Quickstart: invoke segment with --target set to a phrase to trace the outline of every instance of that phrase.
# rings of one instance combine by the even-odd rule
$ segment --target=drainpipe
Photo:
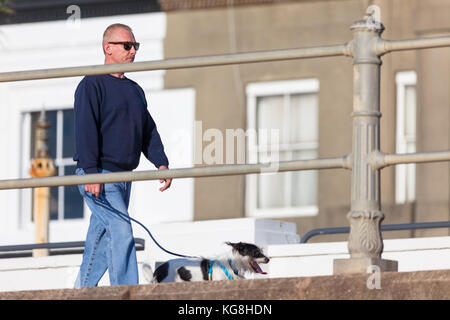
[[[397,261],[380,259],[383,248],[383,242],[380,227],[381,222],[385,217],[381,210],[380,189],[380,169],[372,165],[373,159],[380,151],[380,74],[381,60],[376,51],[377,42],[381,41],[380,36],[385,27],[380,23],[380,8],[376,6],[370,6],[363,20],[355,22],[351,27],[354,36],[351,46],[353,57],[353,127],[352,175],[351,190],[351,210],[347,216],[350,224],[350,233],[348,241],[348,248],[350,255],[350,259],[340,259],[334,260],[334,274],[355,273],[365,273],[376,265],[379,271],[398,271]]]
[[[33,177],[45,177],[54,176],[56,172],[53,162],[49,156],[49,149],[46,142],[48,139],[48,128],[52,125],[45,119],[45,110],[42,111],[36,125],[35,150],[35,158],[31,160],[31,164],[30,175]],[[49,214],[50,210],[49,206],[50,198],[50,187],[41,187],[33,189],[34,202],[33,211],[35,226],[35,243],[47,243],[49,238]],[[50,250],[46,249],[35,249],[33,252],[33,257],[48,256]]]

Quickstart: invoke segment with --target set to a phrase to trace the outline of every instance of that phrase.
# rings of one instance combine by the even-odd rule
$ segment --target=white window
[[[75,150],[74,127],[74,109],[65,109],[63,110],[46,110],[46,119],[51,125],[48,131],[48,138],[47,143],[50,153],[50,157],[54,162],[56,169],[56,174],[60,176],[75,174],[76,164],[72,159]],[[50,220],[83,219],[84,215],[83,199],[78,191],[77,186],[60,186],[50,188]],[[23,150],[24,154],[28,154],[27,161],[29,164],[31,159],[35,157],[35,136],[36,122],[40,115],[40,111],[23,113],[24,119],[24,124],[28,127],[23,132],[29,132],[29,136],[23,139],[29,139],[29,143],[24,143],[24,147],[30,150]],[[34,200],[31,195],[31,204]],[[30,211],[30,217],[32,220],[32,215]]]
[[[396,153],[416,153],[416,74],[413,70],[406,72],[400,72],[396,74],[397,96],[396,143]],[[415,181],[416,177],[415,170],[415,164],[396,165],[396,203],[403,203],[415,201]]]
[[[262,163],[267,150],[279,150],[279,161],[314,159],[318,157],[318,98],[319,82],[315,79],[298,80],[256,83],[249,84],[246,89],[247,97],[247,130],[255,130],[257,138],[248,142],[248,154],[250,163]],[[279,173],[264,173],[256,175],[248,175],[246,179],[246,212],[248,216],[271,217],[280,217],[314,215],[318,214],[317,203],[318,175],[316,171],[295,171]],[[278,141],[263,136],[269,134],[270,130],[278,132]]]

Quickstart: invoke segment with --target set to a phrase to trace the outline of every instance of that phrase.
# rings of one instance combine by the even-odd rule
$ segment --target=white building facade
[[[0,25],[0,71],[4,72],[103,64],[102,35],[107,26],[113,23],[123,23],[130,26],[141,45],[135,61],[143,61],[164,59],[163,45],[166,29],[166,15],[160,12],[104,17],[86,18],[76,21],[72,19],[55,21]],[[41,111],[45,107],[47,119],[51,122],[48,144],[59,175],[73,175],[76,164],[72,159],[74,150],[73,114],[74,92],[82,77],[0,83],[0,144],[2,151],[0,161],[0,179],[29,178],[30,160],[34,155],[34,122]],[[193,166],[193,133],[195,102],[195,91],[189,88],[168,90],[163,89],[164,71],[126,73],[143,88],[147,98],[150,112],[156,123],[172,168]],[[136,182],[133,186],[130,214],[144,224],[191,221],[193,217],[193,179],[182,179],[173,182],[172,187],[162,194],[159,190],[159,181]],[[75,186],[51,188],[49,242],[74,241],[84,240],[89,221],[90,211],[84,204]],[[0,241],[2,245],[12,244],[33,243],[35,230],[32,215],[32,189],[0,191]],[[157,170],[142,154],[140,165],[136,170]],[[143,231],[135,227],[135,237],[144,236]]]

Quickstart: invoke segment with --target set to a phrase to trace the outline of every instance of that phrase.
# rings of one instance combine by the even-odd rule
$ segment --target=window
[[[413,70],[408,72],[400,72],[396,74],[397,96],[396,143],[396,153],[412,153],[416,152],[416,74]],[[415,201],[415,164],[396,165],[396,203],[403,203]]]
[[[304,80],[283,81],[264,83],[255,83],[247,85],[248,111],[248,129],[256,131],[257,138],[249,142],[249,162],[254,163],[264,162],[264,155],[270,150],[279,150],[279,161],[310,159],[318,158],[318,102],[317,93],[320,85],[316,79]],[[247,215],[271,217],[317,215],[317,188],[318,178],[317,171],[304,171],[276,173],[264,173],[247,177]],[[278,132],[278,141],[264,137],[271,130]]]
[[[72,159],[75,150],[74,127],[74,113],[73,109],[67,109],[63,110],[56,110],[46,111],[46,120],[52,124],[48,131],[48,138],[47,143],[50,152],[50,156],[53,160],[59,176],[66,175],[74,175],[76,164]],[[50,188],[50,220],[80,219],[84,217],[83,210],[83,200],[78,191],[77,186],[61,186]],[[35,126],[41,111],[28,113],[24,116],[30,117],[30,141],[29,160],[35,156]]]

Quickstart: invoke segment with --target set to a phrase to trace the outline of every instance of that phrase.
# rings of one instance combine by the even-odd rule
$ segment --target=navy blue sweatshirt
[[[98,173],[98,167],[115,172],[120,171],[130,171],[138,167],[141,151],[158,168],[162,165],[168,166],[168,160],[165,154],[163,145],[155,123],[148,111],[145,95],[141,87],[135,82],[127,78],[118,78],[111,75],[85,76],[76,89],[74,106],[75,114],[75,129],[76,151],[73,158],[79,168],[83,168],[86,173]]]

